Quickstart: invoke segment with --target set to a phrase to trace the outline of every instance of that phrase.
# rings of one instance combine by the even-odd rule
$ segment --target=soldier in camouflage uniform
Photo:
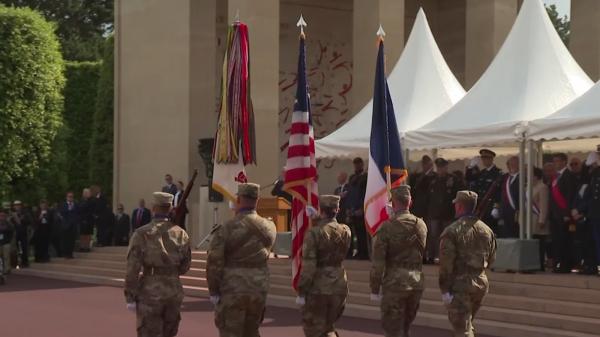
[[[337,336],[334,325],[344,311],[348,289],[346,273],[342,265],[351,243],[351,232],[348,226],[338,223],[336,219],[340,203],[340,197],[335,195],[322,195],[319,200],[320,208],[320,216],[313,221],[314,226],[308,230],[304,237],[302,269],[298,285],[298,303],[302,305],[302,317],[305,336],[310,337],[330,337]]]
[[[180,309],[184,295],[179,276],[184,274],[189,270],[191,263],[191,252],[188,236],[184,230],[170,221],[167,214],[171,211],[173,196],[167,193],[154,192],[153,218],[151,222],[135,231],[130,241],[127,260],[127,272],[125,280],[125,295],[128,309],[137,312],[137,337],[171,337],[177,335],[180,318]],[[143,276],[138,274],[143,270]]]
[[[439,284],[442,294],[442,299],[447,308],[449,320],[453,328],[455,337],[471,337],[475,336],[472,322],[481,305],[483,298],[487,294],[489,285],[485,269],[494,262],[496,251],[496,241],[494,233],[486,224],[473,215],[477,202],[477,193],[470,191],[459,191],[454,201],[457,220],[444,230],[441,237],[440,252]]]
[[[211,301],[215,306],[215,322],[221,337],[259,337],[258,329],[263,319],[269,282],[269,270],[267,264],[276,235],[276,229],[274,223],[258,215],[256,211],[260,186],[255,183],[239,184],[236,214],[234,218],[222,225],[215,228],[208,253],[207,264],[207,278]]]
[[[391,190],[394,214],[381,225],[374,239],[373,256],[373,263],[370,276],[371,297],[372,301],[381,301],[382,324],[386,337],[409,337],[409,329],[416,316],[424,286],[424,275],[422,271],[422,263],[426,245],[427,227],[423,220],[410,213],[409,208],[411,201],[410,186],[402,185]]]

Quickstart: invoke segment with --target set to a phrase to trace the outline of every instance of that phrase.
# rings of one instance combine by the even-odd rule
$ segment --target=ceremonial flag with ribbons
[[[222,69],[221,96],[217,130],[213,152],[213,161],[214,165],[212,187],[233,202],[236,198],[237,184],[247,182],[245,166],[249,164],[256,164],[256,155],[254,117],[250,93],[250,69],[248,27],[244,23],[237,22],[228,29],[227,46]]]
[[[284,190],[293,195],[291,224],[292,232],[292,277],[294,290],[296,289],[301,269],[302,257],[302,246],[305,233],[309,226],[310,216],[307,212],[309,207],[318,208],[318,192],[314,137],[310,106],[309,90],[306,73],[305,46],[305,36],[301,33],[298,66],[296,99],[293,113],[286,168]]]
[[[370,234],[374,235],[382,222],[389,218],[386,208],[389,202],[389,192],[392,186],[405,183],[408,175],[403,159],[400,139],[391,98],[385,74],[384,55],[384,47],[382,35],[380,35],[376,69],[373,102],[372,125],[371,129],[367,186],[364,205],[366,226]]]

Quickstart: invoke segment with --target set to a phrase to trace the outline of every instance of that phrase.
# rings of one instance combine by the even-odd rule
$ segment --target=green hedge
[[[69,180],[68,187],[78,195],[84,187],[90,186],[90,163],[89,159],[94,116],[96,109],[96,100],[98,92],[98,85],[101,62],[66,62],[66,73],[67,83],[64,91],[65,103],[64,119],[66,126],[66,149],[68,153],[66,165],[66,172]]]
[[[55,27],[33,10],[22,8],[17,9],[0,6],[0,187],[0,193],[7,197],[11,194],[9,190],[21,181],[34,178],[50,157],[52,145],[62,123],[63,96],[62,92],[65,80],[63,74],[64,65],[57,38],[54,32]]]
[[[96,103],[96,110],[94,115],[92,137],[89,160],[90,162],[90,183],[100,185],[108,198],[112,197],[113,169],[113,131],[114,115],[113,111],[114,91],[114,40],[112,36],[106,41],[98,86],[98,93]]]

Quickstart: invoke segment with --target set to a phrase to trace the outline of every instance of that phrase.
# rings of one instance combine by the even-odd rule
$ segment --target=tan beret
[[[161,206],[168,206],[172,205],[172,204],[174,197],[173,195],[169,193],[159,192],[154,192],[153,195],[154,205]]]
[[[410,197],[411,193],[411,189],[409,185],[398,185],[400,186],[392,187],[391,192],[392,198],[396,199],[401,198],[405,198]]]
[[[241,196],[254,199],[257,199],[259,194],[260,189],[260,185],[253,183],[244,183],[238,185],[238,196]]]
[[[321,195],[319,198],[319,202],[321,207],[330,208],[339,208],[340,200],[340,196],[334,195]]]
[[[461,190],[463,191],[458,191],[455,198],[452,203],[455,203],[460,201],[469,202],[477,202],[478,197],[477,193],[472,191],[466,190]]]

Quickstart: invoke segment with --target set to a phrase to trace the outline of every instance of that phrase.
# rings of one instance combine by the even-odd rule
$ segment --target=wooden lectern
[[[288,213],[291,209],[290,203],[286,199],[279,197],[274,198],[261,198],[258,203],[257,210],[258,214],[263,217],[268,218],[268,217],[272,218],[276,226],[277,232],[285,232],[289,231],[288,217]]]

